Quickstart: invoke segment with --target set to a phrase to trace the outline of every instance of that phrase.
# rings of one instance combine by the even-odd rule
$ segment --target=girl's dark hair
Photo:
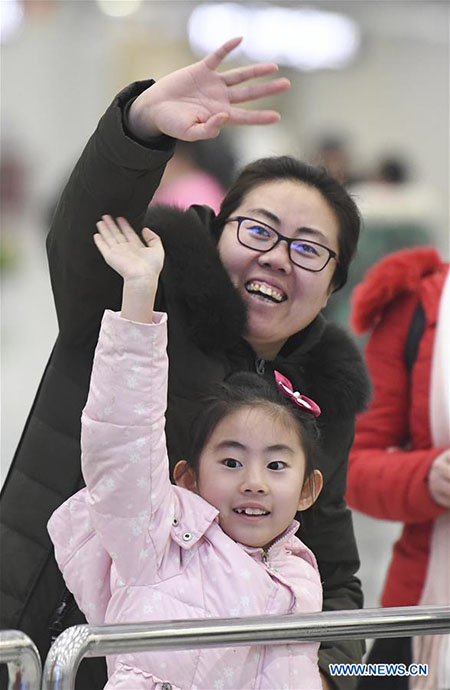
[[[313,416],[303,410],[283,396],[274,382],[270,383],[260,375],[250,372],[238,372],[230,376],[226,381],[216,384],[213,394],[205,401],[206,405],[198,416],[191,430],[191,445],[188,462],[194,473],[198,473],[199,461],[201,453],[218,424],[227,416],[245,407],[262,408],[292,424],[297,433],[306,458],[305,481],[319,463],[319,434],[317,425]]]
[[[241,203],[246,195],[254,188],[262,184],[277,180],[288,180],[301,183],[314,188],[318,190],[335,214],[339,225],[339,258],[333,278],[334,292],[343,287],[346,282],[350,263],[355,253],[359,237],[361,225],[361,219],[357,206],[345,188],[323,168],[308,164],[290,156],[280,156],[259,159],[251,163],[244,168],[228,191],[222,202],[220,211],[213,222],[212,229],[214,237],[218,241],[225,224]]]

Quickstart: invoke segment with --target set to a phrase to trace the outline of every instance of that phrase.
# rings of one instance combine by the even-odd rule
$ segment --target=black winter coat
[[[79,443],[81,411],[87,395],[93,355],[104,308],[120,309],[122,280],[104,262],[92,241],[96,221],[105,213],[125,216],[135,228],[142,227],[148,203],[157,187],[175,143],[166,136],[152,142],[152,148],[128,137],[122,120],[128,103],[152,82],[136,83],[121,92],[102,118],[74,170],[59,203],[47,241],[52,284],[59,323],[59,333],[2,493],[1,546],[2,550],[1,627],[22,629],[35,641],[44,657],[49,647],[51,627],[53,632],[84,620],[65,592],[64,584],[54,560],[46,524],[53,511],[82,486]],[[204,207],[192,207],[188,212],[159,208],[151,209],[145,223],[160,234],[167,256],[157,295],[157,308],[169,313],[169,397],[166,429],[171,462],[186,456],[188,431],[207,386],[236,370],[255,370],[257,356],[241,336],[245,322],[245,309],[222,264],[208,230],[212,211]],[[324,488],[316,504],[301,517],[300,537],[316,554],[324,586],[324,610],[359,608],[362,604],[361,586],[355,575],[359,565],[350,512],[344,502],[348,452],[353,438],[355,414],[363,409],[368,396],[368,381],[362,360],[350,337],[319,315],[306,329],[290,338],[274,361],[257,364],[271,378],[274,367],[290,378],[295,389],[314,399],[322,409],[320,424],[322,437]],[[328,663],[360,660],[361,642],[346,641],[321,645],[320,666],[328,674]],[[79,673],[77,686],[82,690],[100,688],[103,670],[90,661]],[[353,680],[341,678],[331,681],[339,688],[353,688]]]

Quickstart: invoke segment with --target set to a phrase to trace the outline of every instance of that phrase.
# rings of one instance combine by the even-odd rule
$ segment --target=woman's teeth
[[[283,293],[274,288],[256,281],[249,281],[245,286],[246,290],[251,294],[258,294],[262,296],[278,303],[285,301],[286,297]]]

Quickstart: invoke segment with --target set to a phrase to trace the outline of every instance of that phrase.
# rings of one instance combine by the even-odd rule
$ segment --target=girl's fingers
[[[146,226],[142,231],[142,235],[145,242],[148,244],[155,240],[160,240],[159,235]]]
[[[117,223],[122,233],[124,238],[131,243],[137,246],[142,246],[142,242],[138,235],[133,228],[124,217],[117,217]]]
[[[116,243],[115,239],[110,230],[108,226],[104,220],[96,222],[96,226],[99,234],[103,241],[108,247],[112,246]]]
[[[112,241],[112,239],[117,243],[123,243],[127,241],[123,233],[117,223],[115,219],[108,215],[102,216],[102,221],[104,222],[110,237]]]
[[[96,233],[93,237],[94,241],[96,245],[103,257],[105,257],[105,255],[108,251],[109,247],[109,245],[105,240],[100,233]]]
[[[207,56],[203,60],[204,64],[211,70],[215,70],[229,53],[237,47],[241,42],[243,37],[237,37],[232,39],[231,39],[225,43],[215,51]]]
[[[240,86],[233,86],[228,89],[228,94],[230,103],[238,103],[258,99],[270,95],[276,94],[287,90],[290,86],[289,80],[285,78],[280,78],[266,83],[258,84],[247,84]]]
[[[257,63],[248,66],[231,69],[221,73],[220,76],[227,86],[231,86],[256,78],[273,74],[278,71],[278,65],[275,63]]]

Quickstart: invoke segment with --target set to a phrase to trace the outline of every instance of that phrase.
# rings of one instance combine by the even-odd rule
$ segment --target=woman
[[[352,308],[352,324],[357,333],[371,332],[366,349],[366,357],[374,388],[374,396],[368,411],[358,419],[354,444],[350,456],[347,496],[350,506],[375,518],[404,522],[402,533],[395,545],[381,599],[382,607],[449,604],[449,573],[448,546],[436,553],[435,543],[449,544],[450,472],[449,426],[448,327],[444,337],[444,316],[449,313],[448,304],[443,299],[449,268],[433,247],[397,251],[387,256],[369,270],[364,280],[355,290]],[[438,651],[444,637],[415,638],[416,645],[425,643],[429,652],[412,647],[410,638],[376,639],[368,660],[374,663],[429,663],[428,678],[392,677],[384,681],[386,689],[399,690],[423,687],[436,689],[449,686],[438,683]],[[359,682],[361,690],[377,689],[377,677],[366,677]]]
[[[364,406],[368,387],[364,366],[353,344],[338,328],[327,325],[319,313],[334,289],[343,285],[359,232],[359,218],[355,206],[343,189],[325,174],[289,159],[275,159],[250,166],[227,194],[217,219],[210,209],[196,206],[185,212],[152,209],[144,221],[162,237],[166,255],[155,307],[169,312],[169,396],[166,429],[171,460],[185,456],[190,425],[209,386],[236,370],[256,370],[269,376],[275,367],[291,380],[295,389],[315,399],[323,410],[322,433],[324,490],[310,516],[303,517],[300,536],[316,554],[324,586],[324,609],[358,608],[362,603],[360,585],[354,574],[359,566],[350,513],[344,503],[347,456],[352,441],[355,413]],[[104,309],[119,307],[122,281],[102,262],[92,241],[96,223],[104,213],[126,217],[134,227],[142,227],[146,210],[174,147],[174,139],[192,140],[215,137],[223,124],[266,124],[279,119],[273,111],[246,111],[233,104],[286,90],[290,84],[283,78],[252,86],[245,83],[252,77],[273,74],[275,65],[259,65],[215,73],[220,62],[241,40],[235,38],[203,60],[154,82],[137,83],[122,91],[104,115],[75,168],[59,203],[48,239],[48,252],[60,332],[5,488],[3,514],[5,523],[4,556],[12,563],[23,542],[22,534],[34,541],[30,557],[18,573],[12,565],[3,581],[9,610],[2,610],[8,626],[25,629],[45,653],[48,626],[57,634],[62,628],[82,620],[66,595],[44,531],[47,519],[57,506],[81,486],[79,454],[80,413],[86,399],[93,354]],[[321,645],[320,667],[327,676],[329,662],[357,660],[362,649],[359,641]],[[351,679],[332,680],[329,687],[352,687]],[[31,508],[31,499],[19,508],[19,502],[35,491],[39,497]],[[91,677],[79,687],[96,687]],[[268,241],[257,249],[258,236]]]

